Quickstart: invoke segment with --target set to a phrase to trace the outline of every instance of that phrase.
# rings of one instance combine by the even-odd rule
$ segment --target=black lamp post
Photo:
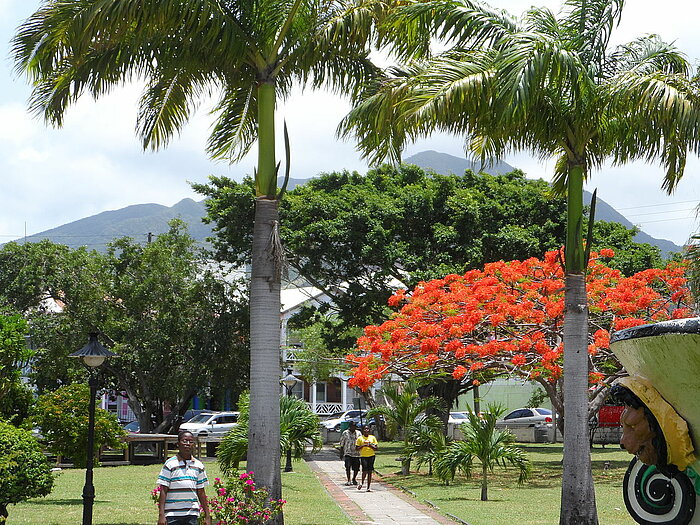
[[[279,381],[285,386],[286,390],[287,397],[291,397],[293,388],[299,380],[291,373],[291,370],[288,370],[288,374],[283,378]],[[286,463],[284,469],[285,472],[292,472],[291,443],[290,443],[287,449],[286,454]]]
[[[94,448],[95,408],[98,381],[95,369],[101,365],[107,357],[116,355],[101,345],[97,339],[98,333],[89,333],[89,343],[79,350],[68,356],[80,358],[89,370],[89,382],[90,392],[87,451],[86,476],[83,491],[83,516],[82,525],[92,525],[92,513],[95,494],[93,482]]]

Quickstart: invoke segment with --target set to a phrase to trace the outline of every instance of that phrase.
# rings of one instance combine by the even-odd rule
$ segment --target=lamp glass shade
[[[82,357],[83,361],[88,367],[95,368],[100,366],[105,360],[106,356],[102,355],[87,355]]]
[[[288,375],[281,379],[281,382],[286,388],[291,389],[294,387],[299,380],[293,375],[292,374],[288,374]]]

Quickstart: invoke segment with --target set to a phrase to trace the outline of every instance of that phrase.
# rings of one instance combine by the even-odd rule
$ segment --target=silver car
[[[187,422],[181,424],[179,428],[180,431],[186,430],[191,432],[195,437],[207,437],[212,436],[217,437],[221,437],[237,425],[239,412],[218,412],[206,411],[195,416]]]
[[[513,430],[521,429],[531,427],[537,427],[546,425],[551,426],[552,420],[552,414],[551,410],[544,408],[519,408],[509,413],[502,419],[496,421],[496,427],[500,429],[507,428]]]

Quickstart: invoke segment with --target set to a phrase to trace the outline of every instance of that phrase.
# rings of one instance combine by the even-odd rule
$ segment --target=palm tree
[[[436,475],[446,483],[453,480],[457,471],[461,470],[469,479],[472,475],[472,467],[476,458],[481,464],[481,501],[488,501],[488,473],[493,471],[498,464],[505,468],[509,465],[516,467],[519,472],[518,482],[523,483],[530,475],[530,464],[523,451],[514,444],[514,435],[508,430],[496,430],[496,421],[504,411],[504,407],[497,405],[489,405],[486,411],[481,417],[469,409],[469,421],[460,425],[464,437],[464,441],[455,441],[451,443],[438,455],[434,465]]]
[[[315,452],[321,449],[323,443],[320,432],[320,422],[318,416],[312,412],[304,401],[292,396],[284,396],[279,399],[280,417],[280,448],[284,452],[290,449],[294,458],[302,458],[308,446],[311,446],[311,452]],[[217,451],[217,458],[223,472],[228,476],[233,475],[238,468],[239,463],[245,459],[249,448],[250,400],[248,394],[243,394],[239,400],[239,409],[240,413],[237,426],[224,437]],[[248,463],[247,470],[252,470]]]
[[[442,422],[431,416],[430,418],[421,418],[417,424],[410,427],[409,445],[407,450],[410,458],[417,457],[416,468],[419,469],[424,463],[428,463],[428,475],[433,475],[433,464],[435,460],[446,448],[453,440],[444,433]]]
[[[666,170],[662,187],[670,193],[683,174],[687,152],[700,150],[698,91],[687,60],[676,48],[651,35],[610,50],[610,37],[621,16],[624,0],[566,0],[559,16],[544,8],[532,8],[519,19],[474,0],[416,1],[395,14],[393,36],[397,52],[406,59],[426,55],[430,34],[453,41],[454,47],[435,57],[417,60],[364,92],[341,126],[341,133],[357,136],[362,152],[374,162],[387,157],[397,160],[406,141],[438,130],[466,134],[466,148],[485,162],[500,158],[508,151],[528,150],[541,158],[557,158],[553,188],[566,195],[568,207],[565,264],[566,277],[564,343],[565,452],[560,524],[590,525],[598,523],[587,436],[588,337],[584,274],[587,260],[582,237],[584,181],[609,158],[617,165],[638,159],[661,162]]]
[[[12,50],[17,70],[27,75],[34,85],[29,108],[50,123],[61,126],[66,109],[86,91],[96,98],[131,79],[145,79],[146,85],[138,110],[137,130],[145,148],[159,149],[181,130],[203,96],[218,95],[213,130],[208,141],[208,153],[214,158],[234,162],[242,158],[258,140],[258,158],[255,176],[256,203],[252,250],[252,271],[250,297],[251,333],[251,411],[249,467],[256,471],[256,482],[269,488],[272,498],[280,498],[279,443],[278,381],[280,377],[279,346],[280,274],[283,258],[279,237],[278,204],[285,187],[278,193],[275,148],[275,109],[278,99],[285,99],[296,81],[310,87],[326,86],[338,92],[350,92],[363,80],[375,73],[367,53],[373,10],[341,0],[48,0],[16,31]]]
[[[404,444],[402,450],[402,474],[407,476],[410,472],[413,439],[419,435],[427,427],[432,431],[442,430],[442,421],[434,415],[424,415],[428,410],[440,410],[444,408],[442,400],[433,396],[420,398],[417,391],[417,385],[411,381],[407,381],[400,390],[398,384],[389,384],[384,386],[382,390],[383,395],[391,402],[393,406],[376,406],[368,411],[367,417],[381,415],[386,423],[389,434],[402,433]]]

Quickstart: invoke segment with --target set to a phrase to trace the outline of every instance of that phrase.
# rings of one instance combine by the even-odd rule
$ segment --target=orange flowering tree
[[[353,367],[349,385],[365,390],[387,374],[426,379],[451,377],[464,382],[477,384],[484,378],[505,374],[539,382],[545,388],[557,412],[563,413],[560,379],[562,374],[564,299],[564,275],[559,251],[545,253],[544,259],[488,263],[483,269],[419,283],[411,293],[400,289],[389,299],[389,305],[397,309],[390,319],[379,325],[366,327],[357,344],[357,352],[346,357]],[[597,410],[610,383],[625,372],[608,347],[612,331],[651,322],[684,317],[691,315],[684,264],[672,263],[662,269],[648,269],[626,278],[603,262],[614,256],[613,250],[605,249],[592,254],[587,275],[589,319],[589,359],[591,391],[591,416]]]

